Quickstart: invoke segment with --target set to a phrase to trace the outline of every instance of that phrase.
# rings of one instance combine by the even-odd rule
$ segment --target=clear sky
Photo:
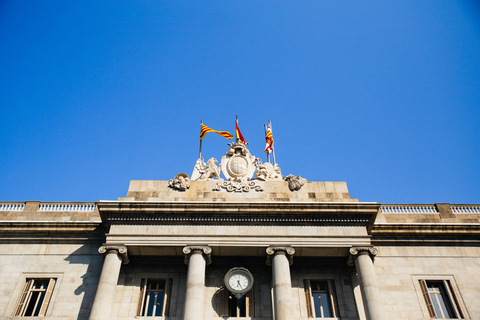
[[[130,180],[169,180],[181,171],[190,174],[198,157],[200,120],[213,129],[235,131],[235,115],[252,154],[265,160],[263,125],[271,118],[276,148],[276,159],[284,175],[295,174],[312,181],[347,181],[351,196],[360,200],[387,203],[480,203],[480,5],[475,1],[329,1],[47,1],[22,1],[2,0],[0,4],[0,201],[83,201],[114,200],[126,194]],[[203,141],[203,157],[220,159],[228,148],[226,139],[210,132]]]

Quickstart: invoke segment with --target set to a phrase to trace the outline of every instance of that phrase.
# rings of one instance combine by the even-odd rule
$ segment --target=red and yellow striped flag
[[[228,139],[232,139],[234,137],[227,131],[217,131],[210,128],[202,124],[201,123],[201,127],[200,140],[201,140],[204,138],[207,133],[212,132],[216,133]]]
[[[272,133],[271,126],[269,125],[267,130],[265,138],[266,142],[265,150],[264,151],[268,153],[272,152],[273,150],[273,137]]]
[[[236,122],[236,139],[241,141],[241,142],[245,144],[245,140],[243,136],[240,131],[240,130],[238,126],[238,122]]]

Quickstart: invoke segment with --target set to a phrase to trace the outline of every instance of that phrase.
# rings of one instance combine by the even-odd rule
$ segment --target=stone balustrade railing
[[[380,208],[381,212],[386,213],[405,213],[409,214],[414,213],[438,213],[436,208],[435,205],[425,204],[384,204],[386,205],[381,205]]]
[[[82,202],[76,203],[65,203],[61,202],[63,203],[40,203],[39,206],[38,211],[83,211],[81,212],[90,211],[94,211],[95,209],[95,203],[86,203]]]
[[[4,202],[0,203],[0,211],[23,211],[25,204],[24,202]]]
[[[480,205],[451,205],[451,209],[453,213],[458,214],[465,214],[463,213],[470,214],[480,214]]]

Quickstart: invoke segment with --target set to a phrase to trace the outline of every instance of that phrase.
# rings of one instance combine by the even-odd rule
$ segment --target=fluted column
[[[205,287],[205,275],[206,265],[211,263],[211,253],[212,249],[208,246],[188,246],[183,248],[183,251],[185,255],[185,263],[188,264],[186,292],[183,319],[186,320],[200,320],[204,319]]]
[[[126,265],[129,261],[127,253],[127,249],[125,246],[113,245],[106,245],[99,248],[98,252],[104,255],[104,261],[102,270],[94,301],[92,307],[89,320],[106,320],[110,319],[111,312],[114,299],[115,291],[119,276],[122,261]]]
[[[350,250],[350,255],[347,263],[355,266],[359,277],[363,299],[366,316],[368,320],[386,320],[387,318],[382,299],[379,292],[375,271],[373,265],[373,259],[378,254],[378,250],[373,247],[352,247]]]
[[[295,318],[294,313],[294,307],[292,301],[292,291],[290,271],[290,266],[293,262],[293,255],[295,252],[294,248],[290,247],[270,247],[266,249],[267,255],[267,264],[272,266],[272,278],[274,297],[274,306],[275,320],[290,320]]]

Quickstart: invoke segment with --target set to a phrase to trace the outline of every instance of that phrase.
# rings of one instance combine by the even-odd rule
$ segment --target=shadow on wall
[[[82,320],[88,320],[93,303],[98,284],[103,263],[102,255],[98,253],[98,249],[101,245],[101,243],[93,243],[91,244],[85,244],[73,252],[66,258],[64,260],[69,262],[69,264],[76,265],[88,265],[88,266],[84,274],[79,277],[81,280],[81,284],[77,286],[73,292],[75,296],[83,296],[81,301],[80,308],[77,319]]]

